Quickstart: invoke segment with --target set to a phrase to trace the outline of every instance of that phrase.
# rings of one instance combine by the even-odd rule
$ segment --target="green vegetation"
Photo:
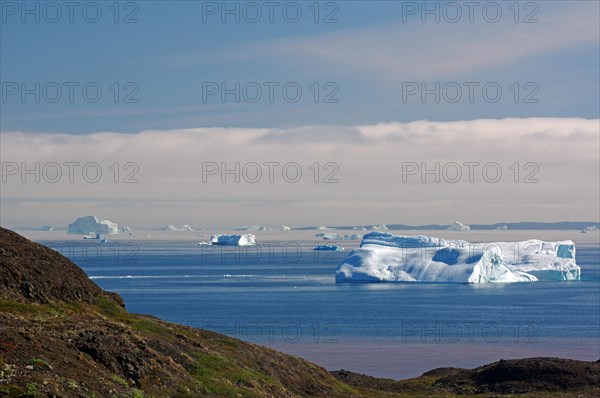
[[[23,303],[11,300],[0,300],[0,312],[15,313],[23,315],[29,315],[36,316],[42,314],[47,314],[48,310],[47,306],[28,304]]]
[[[68,317],[83,310],[82,304],[76,303],[52,302],[47,304],[25,303],[13,300],[0,299],[0,312],[3,312],[27,316],[37,320],[42,319],[46,319],[52,317],[63,318]]]
[[[25,397],[37,398],[42,396],[39,390],[38,384],[33,382],[31,383],[27,383],[26,388]]]
[[[52,368],[48,362],[40,358],[32,358],[29,363],[35,367],[39,368],[52,369]]]
[[[135,389],[131,392],[131,398],[144,398],[144,393],[142,391]]]
[[[277,390],[281,388],[281,384],[272,378],[256,371],[252,369],[242,368],[229,358],[216,354],[210,355],[199,353],[196,357],[193,367],[193,374],[194,378],[205,390],[208,394],[228,397],[240,394],[244,396],[260,396],[247,392],[253,390],[262,391],[266,388],[273,387]]]
[[[121,307],[113,301],[105,297],[101,296],[96,296],[96,305],[105,316],[114,317],[124,316],[122,315],[128,314],[126,310]]]
[[[111,375],[111,380],[116,383],[124,387],[129,387],[129,386],[128,382],[119,376],[115,374]]]
[[[96,298],[96,304],[101,314],[110,318],[115,321],[123,323],[129,326],[133,329],[139,332],[145,332],[153,334],[163,338],[170,339],[174,338],[171,332],[160,321],[135,315],[128,312],[113,301],[101,296]]]

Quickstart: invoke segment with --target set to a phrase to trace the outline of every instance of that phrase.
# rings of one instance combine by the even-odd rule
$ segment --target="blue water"
[[[551,282],[475,285],[447,284],[334,284],[334,271],[337,264],[347,256],[348,252],[313,252],[308,245],[289,244],[284,251],[282,242],[268,242],[255,248],[202,247],[188,241],[137,241],[128,246],[122,242],[103,245],[93,242],[69,242],[50,243],[77,263],[103,288],[121,294],[129,311],[154,315],[170,321],[213,330],[252,342],[271,346],[300,355],[305,355],[321,364],[338,367],[339,351],[362,346],[361,359],[353,356],[355,369],[379,375],[412,375],[411,371],[389,370],[397,363],[385,358],[387,351],[364,353],[364,347],[393,343],[409,353],[409,346],[424,351],[439,350],[439,345],[452,344],[452,357],[465,360],[466,351],[458,347],[466,347],[478,353],[491,350],[485,359],[531,352],[555,356],[600,358],[600,246],[577,246],[577,262],[582,268],[582,280],[574,282]],[[443,365],[433,359],[421,365],[424,370]]]

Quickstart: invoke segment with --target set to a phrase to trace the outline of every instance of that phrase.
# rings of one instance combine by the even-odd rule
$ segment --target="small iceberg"
[[[369,226],[367,229],[369,230],[378,231],[382,231],[389,230],[389,229],[386,224],[385,224],[381,223],[383,224]]]
[[[269,231],[272,229],[271,228],[260,225],[254,225],[252,226],[242,226],[236,227],[235,226],[234,231]]]
[[[93,236],[83,236],[83,239],[86,240],[98,240],[103,243],[109,243],[109,240],[104,236],[98,233],[97,233]]]
[[[470,230],[470,226],[464,224],[458,221],[454,221],[453,224],[448,227],[447,230],[456,231],[466,231]]]
[[[245,246],[256,245],[255,239],[255,235],[252,234],[234,235],[214,234],[216,235],[211,236],[211,244],[214,245],[240,246]]]
[[[194,231],[189,224],[185,224],[181,226],[169,225],[164,228],[165,231],[173,232],[180,231]]]
[[[317,245],[313,247],[312,250],[319,251],[344,251],[344,248],[336,245]]]
[[[582,233],[588,233],[595,232],[599,231],[599,230],[598,226],[594,225],[584,228],[581,232]]]

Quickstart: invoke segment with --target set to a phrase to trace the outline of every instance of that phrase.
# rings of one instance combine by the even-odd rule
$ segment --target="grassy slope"
[[[236,396],[250,397],[320,395],[335,396],[357,395],[360,390],[343,384],[321,368],[301,359],[214,333],[165,322],[152,317],[130,314],[111,301],[100,297],[98,306],[81,303],[26,304],[13,301],[0,301],[0,356],[4,381],[0,386],[0,395],[17,396],[36,396],[36,391],[43,395],[56,394],[61,396],[116,397],[153,396],[159,397]]]
[[[384,380],[361,376],[356,380],[340,381],[323,369],[302,359],[215,333],[162,321],[154,317],[131,314],[110,300],[100,296],[97,305],[82,303],[27,304],[8,300],[0,301],[0,392],[0,396],[19,397],[63,396],[68,397],[291,397],[299,396],[361,397],[451,397],[456,390],[437,382],[449,374],[442,371],[418,378],[401,381]],[[600,388],[589,388],[581,391],[533,393],[517,395],[521,397],[595,397],[600,395]],[[517,396],[513,394],[479,394],[462,385],[460,397],[490,396],[499,397]]]

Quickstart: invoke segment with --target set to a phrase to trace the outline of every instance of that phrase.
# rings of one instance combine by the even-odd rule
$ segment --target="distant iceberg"
[[[118,225],[108,220],[99,220],[99,218],[95,216],[87,216],[78,218],[72,223],[68,225],[68,233],[85,234],[118,234]]]
[[[389,229],[386,224],[379,224],[381,225],[376,225],[370,226],[366,229],[370,230],[377,231],[382,231],[389,230]]]
[[[191,227],[190,225],[185,224],[181,226],[169,225],[164,228],[165,231],[171,231],[169,232],[178,231],[194,231]]]
[[[279,229],[283,231],[290,231],[291,229],[291,227],[284,225],[280,225]]]
[[[235,226],[234,231],[269,231],[272,229],[271,228],[260,225],[254,225],[252,226],[244,226],[236,227]]]
[[[584,228],[581,232],[582,233],[587,233],[599,231],[599,230],[598,226],[594,225]]]
[[[336,233],[326,233],[321,237],[325,240],[336,240],[340,239],[340,236]]]
[[[575,261],[575,244],[571,241],[547,242],[537,240],[531,240],[520,242],[502,242],[482,244],[476,244],[461,240],[449,240],[421,235],[415,236],[398,236],[387,233],[371,232],[363,238],[360,248],[352,251],[336,269],[336,282],[427,282],[450,283],[487,283],[580,280],[580,268]]]
[[[452,225],[447,228],[447,230],[456,231],[465,231],[470,230],[470,226],[464,224],[458,221],[454,221]]]
[[[498,227],[494,229],[498,230],[508,230],[508,226],[507,225],[501,225],[503,226],[498,226]]]
[[[213,245],[221,245],[242,246],[255,245],[255,235],[251,234],[237,235],[232,235],[216,234],[212,236],[210,240]]]

